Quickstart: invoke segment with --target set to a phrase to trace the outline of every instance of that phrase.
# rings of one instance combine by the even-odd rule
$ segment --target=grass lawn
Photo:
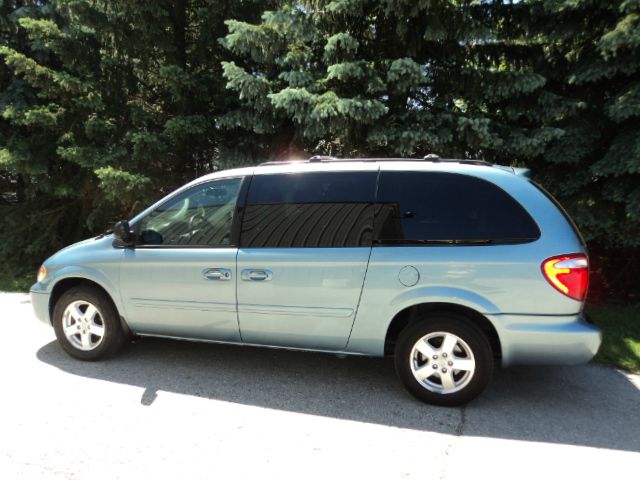
[[[630,306],[604,306],[588,305],[587,310],[593,322],[603,330],[603,343],[596,358],[598,362],[627,370],[636,373],[640,373],[640,305]]]

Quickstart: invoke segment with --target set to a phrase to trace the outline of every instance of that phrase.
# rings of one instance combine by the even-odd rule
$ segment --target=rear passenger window
[[[531,217],[520,204],[504,191],[490,182],[467,175],[436,172],[382,172],[380,176],[375,218],[375,242],[379,244],[411,244],[415,243],[454,244],[479,244],[522,243],[536,240],[540,235],[540,231]]]
[[[377,172],[315,172],[283,174],[255,175],[252,179],[242,223],[240,247],[251,248],[348,247],[370,246],[372,242],[375,190]]]

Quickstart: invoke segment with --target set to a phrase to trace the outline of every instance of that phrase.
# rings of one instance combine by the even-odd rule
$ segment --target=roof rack
[[[308,162],[314,163],[317,162],[334,161],[338,161],[342,159],[340,159],[332,156],[318,155],[314,155],[308,159]]]
[[[370,162],[393,161],[424,161],[438,163],[456,163],[472,165],[478,165],[491,166],[495,164],[483,160],[469,159],[456,159],[442,158],[436,154],[431,153],[425,156],[421,159],[411,158],[341,158],[323,155],[314,155],[307,159],[297,159],[273,161],[265,162],[260,164],[261,166],[270,165],[276,165],[296,163],[313,163],[336,162]]]
[[[443,162],[458,163],[462,164],[491,166],[494,165],[493,163],[478,159],[457,159],[441,158],[438,154],[431,153],[423,157],[423,161],[427,161],[436,163]]]
[[[292,159],[290,160],[274,160],[260,163],[258,166],[281,165],[283,165],[295,163],[307,163],[310,161],[307,159]]]

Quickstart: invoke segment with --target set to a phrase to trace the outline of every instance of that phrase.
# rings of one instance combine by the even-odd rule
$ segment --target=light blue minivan
[[[394,159],[337,159],[322,157],[216,172],[185,185],[129,221],[118,222],[114,231],[67,247],[45,261],[30,292],[37,317],[53,326],[61,346],[76,359],[94,360],[113,354],[132,336],[152,336],[372,356],[394,355],[397,374],[409,392],[423,401],[440,405],[462,405],[477,396],[488,384],[495,364],[577,364],[591,360],[602,341],[600,331],[584,319],[583,308],[588,285],[588,261],[585,245],[571,220],[548,193],[528,179],[525,170],[466,160],[447,160],[431,155],[422,160]]]

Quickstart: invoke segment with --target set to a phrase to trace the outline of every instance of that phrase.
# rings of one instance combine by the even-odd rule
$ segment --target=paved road
[[[123,479],[302,478],[435,479],[482,478],[503,479],[609,478],[619,472],[632,479],[640,470],[640,378],[596,365],[556,368],[521,368],[498,371],[488,391],[465,409],[424,406],[406,395],[396,380],[390,359],[340,358],[326,355],[148,339],[128,347],[117,359],[89,364],[69,359],[55,343],[52,329],[34,319],[26,294],[0,294],[0,318],[5,329],[0,337],[1,392],[0,397],[0,479]]]

